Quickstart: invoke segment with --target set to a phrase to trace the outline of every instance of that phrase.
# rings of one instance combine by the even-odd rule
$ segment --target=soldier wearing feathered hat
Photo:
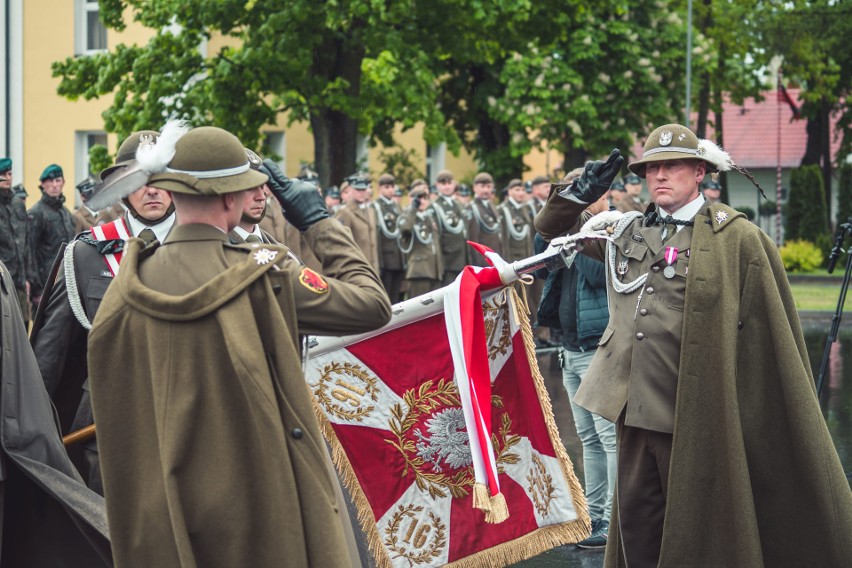
[[[581,252],[604,261],[608,273],[610,322],[574,400],[588,410],[617,423],[618,503],[613,509],[606,565],[668,566],[689,565],[699,559],[705,565],[779,565],[842,565],[852,554],[852,540],[846,538],[840,547],[833,535],[852,534],[852,494],[821,414],[795,306],[776,244],[742,214],[721,203],[709,203],[698,190],[706,175],[734,169],[749,176],[726,152],[678,123],[657,127],[648,137],[641,157],[627,167],[645,180],[653,203],[646,214],[633,212],[619,216],[608,211],[591,224],[606,239],[588,239]],[[549,240],[569,231],[581,218],[583,209],[606,191],[624,160],[616,149],[608,160],[588,163],[582,176],[570,185],[558,186],[535,221],[538,229]],[[695,494],[695,479],[706,479],[700,499]],[[778,456],[796,456],[779,466]],[[778,508],[778,495],[785,495],[783,509]],[[803,523],[799,511],[808,511],[808,521]]]
[[[165,242],[144,249],[140,240],[130,240],[118,276],[105,296],[89,340],[90,385],[97,426],[113,557],[117,565],[176,566],[191,558],[198,565],[244,566],[255,565],[343,566],[353,563],[338,514],[346,509],[337,499],[328,459],[301,368],[300,335],[308,333],[339,335],[369,331],[388,322],[391,306],[381,284],[346,230],[330,218],[316,185],[288,178],[268,159],[264,164],[268,173],[253,169],[241,142],[232,134],[217,127],[201,127],[188,131],[169,146],[161,139],[151,152],[136,152],[151,173],[150,185],[173,194],[178,221]],[[285,257],[287,248],[265,243],[230,244],[227,233],[240,223],[247,195],[267,182],[290,223],[303,232],[314,250],[322,252],[323,275]],[[114,369],[124,369],[118,381]]]

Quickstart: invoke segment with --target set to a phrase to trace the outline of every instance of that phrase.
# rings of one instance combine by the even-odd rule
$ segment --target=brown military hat
[[[208,126],[192,129],[178,139],[174,146],[174,155],[164,172],[152,174],[147,185],[172,192],[193,195],[213,196],[247,190],[261,185],[268,180],[267,175],[253,169],[242,144],[237,137],[225,130],[217,127]],[[162,138],[157,145],[162,146]]]
[[[476,184],[493,184],[493,178],[489,173],[485,172],[481,172],[475,176],[473,183]]]
[[[550,183],[550,179],[547,176],[541,175],[534,177],[530,184],[534,185],[537,185],[545,183]]]
[[[454,177],[451,171],[447,170],[441,170],[436,177],[436,183],[444,183],[453,181]]]
[[[387,185],[395,185],[395,178],[392,174],[386,173],[380,176],[378,182],[378,186]]]
[[[523,181],[520,179],[515,178],[515,179],[510,180],[510,181],[507,186],[507,189],[510,189],[514,187],[519,187],[517,186],[523,187]]]
[[[128,165],[135,160],[137,150],[141,144],[155,144],[160,135],[159,132],[151,130],[140,130],[132,133],[123,141],[119,148],[116,156],[114,165],[107,168],[100,172],[99,178],[102,181],[113,172],[120,168]]]
[[[648,163],[662,161],[693,158],[704,161],[709,172],[728,171],[732,165],[730,156],[711,141],[698,139],[696,135],[688,128],[682,125],[673,123],[658,127],[648,137],[645,143],[642,158],[628,165],[628,169],[641,177],[645,177],[645,168]]]

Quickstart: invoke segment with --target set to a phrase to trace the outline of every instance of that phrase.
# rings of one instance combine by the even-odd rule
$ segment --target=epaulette
[[[77,235],[75,239],[76,241],[80,241],[93,246],[96,246],[97,242],[92,235],[90,231],[84,231]]]

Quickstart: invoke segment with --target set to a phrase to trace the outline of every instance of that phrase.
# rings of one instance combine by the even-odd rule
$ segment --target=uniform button
[[[654,288],[650,286],[646,288],[646,292],[649,294],[653,294],[654,292]]]
[[[644,339],[645,338],[644,333],[640,332],[636,333],[636,339],[640,341]]]
[[[295,428],[291,431],[291,435],[294,439],[298,439],[297,440],[302,438],[304,434],[303,430],[299,428]]]
[[[652,268],[652,271],[656,273],[658,273],[660,271],[660,267],[656,265],[655,264]]]
[[[741,321],[739,321],[737,325],[738,329],[742,329],[744,327],[744,323]]]
[[[273,293],[277,295],[278,294],[281,292],[281,285],[276,284],[272,286]]]
[[[644,308],[642,308],[639,313],[640,313],[640,315],[644,316],[648,314],[648,310]]]

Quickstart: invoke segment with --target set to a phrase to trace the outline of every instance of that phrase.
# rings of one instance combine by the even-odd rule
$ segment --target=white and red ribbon
[[[120,239],[126,241],[131,237],[124,220],[121,216],[114,221],[101,225],[96,225],[91,228],[91,232],[96,241],[100,241]],[[111,253],[104,255],[108,267],[114,276],[118,276],[120,262],[124,252],[120,252],[115,253]]]

